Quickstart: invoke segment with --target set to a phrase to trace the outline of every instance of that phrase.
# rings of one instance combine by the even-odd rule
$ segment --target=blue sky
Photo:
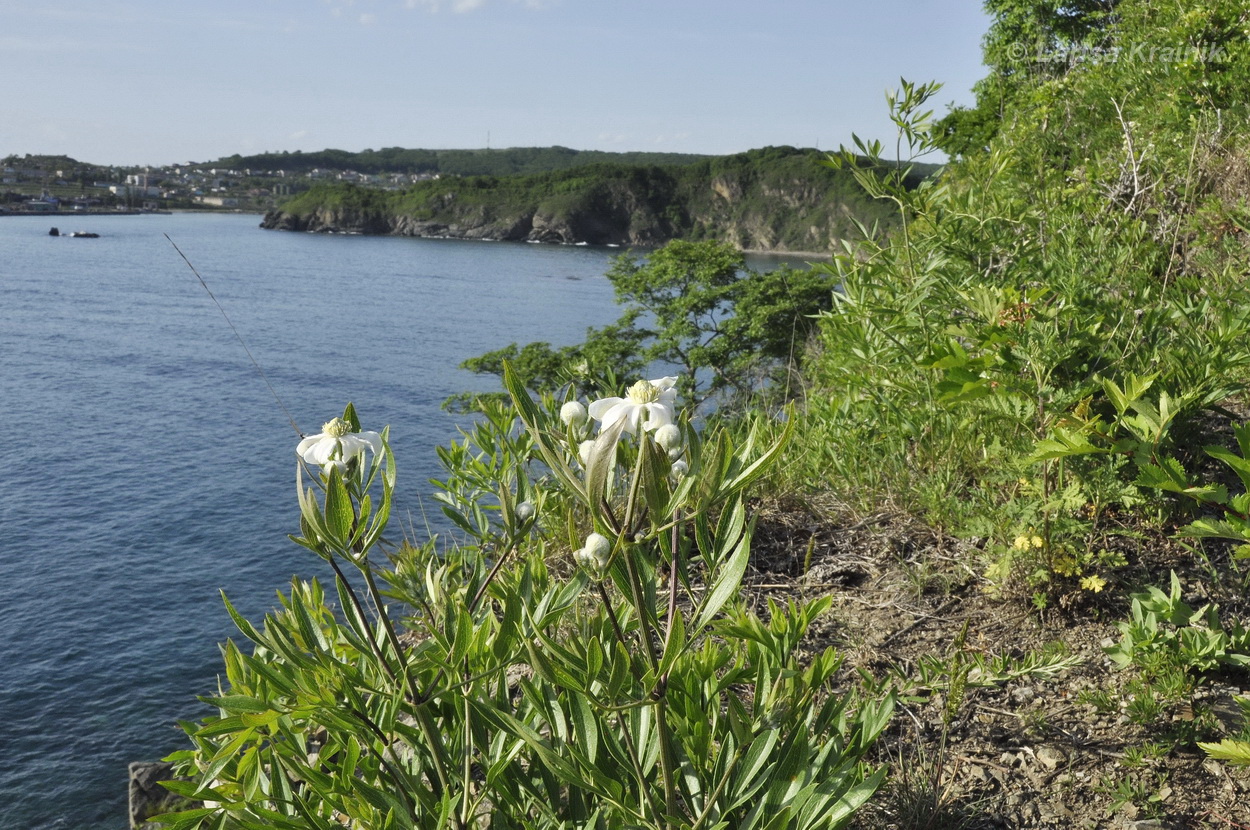
[[[866,138],[892,139],[882,93],[903,78],[944,82],[936,108],[971,102],[970,86],[983,75],[979,44],[989,23],[978,2],[798,0],[209,0],[62,0],[58,2],[0,1],[0,155],[48,152],[104,164],[165,164],[268,151],[399,147],[459,148],[561,145],[578,149],[639,150],[724,154],[770,145],[837,147],[856,133]]]

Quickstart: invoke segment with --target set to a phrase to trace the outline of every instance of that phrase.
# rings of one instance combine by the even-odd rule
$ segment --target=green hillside
[[[710,157],[704,155],[656,152],[622,152],[586,151],[555,146],[542,148],[454,149],[449,150],[390,148],[353,152],[333,149],[311,152],[287,152],[225,157],[214,163],[225,168],[282,169],[291,172],[306,172],[316,169],[353,170],[362,173],[436,174],[450,176],[500,176],[542,173],[596,164],[614,164],[634,166],[662,166],[691,164]]]
[[[281,204],[266,220],[265,226],[305,230],[326,230],[610,244],[656,245],[672,239],[723,239],[746,249],[825,251],[836,241],[856,234],[855,223],[893,222],[891,209],[867,196],[850,172],[822,166],[823,153],[781,146],[725,157],[708,158],[682,166],[598,164],[540,174],[496,177],[478,176],[421,182],[394,192],[340,184],[321,184]],[[935,168],[929,166],[913,170],[906,183],[912,187]]]

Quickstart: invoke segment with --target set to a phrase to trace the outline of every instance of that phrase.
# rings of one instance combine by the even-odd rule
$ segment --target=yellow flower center
[[[636,404],[647,404],[656,402],[659,398],[661,390],[646,380],[640,380],[631,386],[627,393],[627,397],[630,402]]]
[[[334,438],[339,438],[352,432],[351,425],[341,418],[337,417],[322,425],[323,433]]]

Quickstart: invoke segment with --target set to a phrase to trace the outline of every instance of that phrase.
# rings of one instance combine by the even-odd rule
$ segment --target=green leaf
[[[779,729],[769,729],[756,737],[745,752],[734,780],[727,793],[728,806],[725,812],[735,809],[747,800],[767,782],[767,778],[760,774],[771,759],[771,755],[779,737]]]
[[[349,532],[355,517],[352,502],[339,470],[331,467],[326,485],[325,506],[325,528],[329,536],[328,542],[346,549]]]
[[[1230,516],[1227,520],[1209,519],[1200,519],[1181,529],[1178,535],[1190,538],[1214,538],[1229,539],[1242,542],[1250,542],[1250,523]]]
[[[1056,428],[1054,432],[1050,437],[1040,440],[1036,443],[1033,451],[1025,461],[1029,464],[1035,464],[1047,460],[1072,456],[1101,453],[1106,451],[1094,445],[1082,433]]]
[[[870,776],[863,781],[851,788],[838,799],[838,803],[829,814],[826,820],[831,827],[838,827],[842,821],[848,818],[861,808],[878,789],[884,780],[887,767],[881,766]]]
[[[607,484],[611,471],[615,468],[616,449],[621,434],[627,422],[624,418],[619,420],[607,429],[602,429],[595,440],[587,462],[585,492],[592,510],[598,517],[606,492]]]
[[[716,489],[718,497],[725,498],[743,489],[764,474],[781,453],[793,432],[796,420],[791,412],[786,421],[782,433],[775,442],[767,451],[728,481],[721,481]],[[748,449],[753,442],[756,431],[753,427],[748,437]]]
[[[1245,489],[1250,490],[1250,461],[1222,447],[1216,446],[1206,446],[1205,450],[1208,455],[1222,461],[1232,469],[1239,477]]]
[[[577,741],[582,753],[592,765],[597,761],[599,744],[599,734],[596,720],[587,697],[583,694],[573,691],[568,696],[570,716]]]
[[[733,551],[724,564],[717,572],[714,580],[698,612],[697,620],[691,631],[693,637],[708,625],[729,599],[735,595],[748,566],[750,553],[750,533],[743,533],[739,538]],[[738,500],[734,509],[741,510],[743,505]]]
[[[244,713],[240,715],[241,720],[244,725],[250,727],[266,726],[276,722],[283,716],[281,712],[270,710],[269,711],[258,713]]]
[[[349,424],[352,432],[358,432],[362,431],[361,425],[356,411],[354,407],[353,403],[349,402],[346,406],[341,419]]]
[[[1212,758],[1228,762],[1240,766],[1250,766],[1250,742],[1225,738],[1218,743],[1198,742],[1198,746]]]
[[[220,697],[206,697],[202,698],[205,702],[222,709],[230,714],[266,712],[270,710],[270,705],[264,701],[245,695],[227,695]]]
[[[1180,462],[1174,458],[1165,456],[1161,458],[1159,464],[1146,463],[1141,465],[1136,483],[1140,486],[1153,488],[1171,492],[1184,493],[1190,489],[1188,478]]]

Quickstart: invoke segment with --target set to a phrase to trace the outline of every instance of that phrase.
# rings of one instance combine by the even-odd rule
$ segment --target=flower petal
[[[673,417],[672,410],[667,406],[660,403],[653,403],[643,405],[647,412],[646,430],[651,431],[672,423]]]
[[[618,397],[610,397],[592,402],[588,408],[589,415],[596,420],[602,420],[605,414],[615,406],[625,399]]]
[[[324,433],[321,433],[309,436],[302,439],[298,444],[296,448],[296,453],[310,463],[313,463],[306,455],[312,447],[325,437]]]
[[[665,377],[649,381],[650,384],[658,389],[662,392],[667,391],[675,387],[677,380],[676,376],[667,376]]]
[[[304,455],[305,460],[312,464],[323,466],[335,455],[339,448],[340,439],[324,434],[321,439],[310,447]]]

